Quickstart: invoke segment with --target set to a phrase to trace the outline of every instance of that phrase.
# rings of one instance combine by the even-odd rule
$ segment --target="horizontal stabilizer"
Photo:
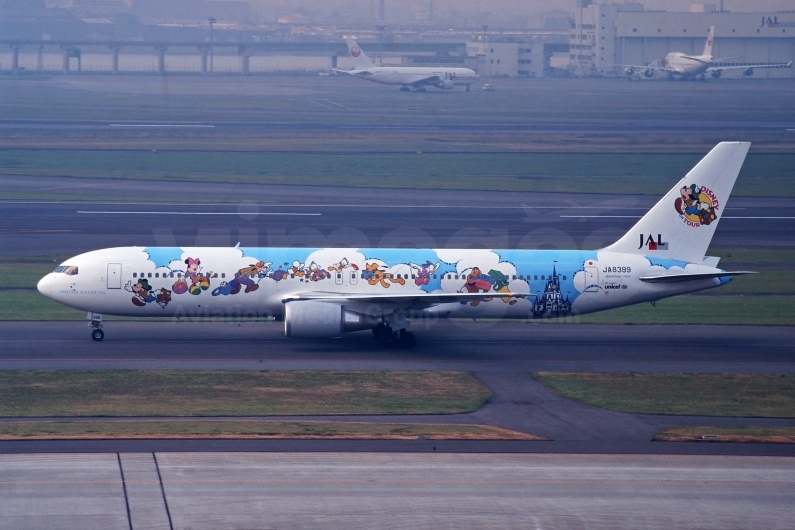
[[[709,273],[699,273],[650,276],[640,277],[639,279],[644,282],[651,283],[675,283],[689,281],[736,276],[741,275],[756,274],[756,272],[750,271],[723,271],[725,272]]]

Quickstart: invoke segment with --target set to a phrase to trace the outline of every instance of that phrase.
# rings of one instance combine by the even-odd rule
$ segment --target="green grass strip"
[[[0,371],[0,416],[238,416],[360,414],[451,414],[477,410],[492,396],[491,391],[470,372],[378,371],[157,371],[123,370],[97,371],[76,370],[72,371]]]
[[[625,412],[638,413],[682,415],[765,417],[795,417],[795,374],[698,374],[676,373],[565,373],[541,372],[533,375],[537,380],[559,395],[602,408]]]
[[[422,438],[434,440],[542,440],[533,435],[486,425],[434,424],[339,422],[305,421],[215,421],[211,420],[195,421],[80,421],[65,422],[13,422],[0,423],[0,440],[53,439],[187,439],[191,438],[212,439],[363,439],[406,440]]]
[[[655,434],[653,441],[686,442],[684,441],[709,442],[761,443],[795,443],[795,427],[784,426],[780,427],[715,427],[698,426],[694,427],[677,427],[664,429]]]

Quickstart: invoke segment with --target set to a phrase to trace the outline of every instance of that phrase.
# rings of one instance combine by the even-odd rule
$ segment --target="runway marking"
[[[325,101],[334,105],[336,105],[344,108],[350,110],[350,108],[346,106],[330,100],[325,99],[326,100],[322,100]]]
[[[795,219],[795,216],[723,216],[722,219],[771,219],[778,220]],[[561,215],[560,218],[625,218],[640,219],[640,216],[631,216],[609,215]]]
[[[215,125],[199,124],[124,124],[112,123],[108,125],[111,127],[149,127],[172,128],[215,128]]]
[[[103,215],[110,214],[133,215],[204,215],[227,216],[255,215],[276,216],[320,216],[323,214],[317,213],[279,212],[253,212],[249,213],[243,212],[188,212],[166,211],[77,211],[78,214],[99,214]]]

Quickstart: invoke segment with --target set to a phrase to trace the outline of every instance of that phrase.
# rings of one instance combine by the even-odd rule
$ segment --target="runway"
[[[600,248],[616,241],[659,200],[659,196],[598,194],[514,193],[462,191],[349,188],[239,185],[202,184],[195,197],[219,201],[239,199],[236,203],[212,202],[203,204],[155,203],[135,199],[175,196],[191,187],[183,183],[147,182],[145,196],[140,196],[140,183],[96,179],[36,178],[34,186],[44,189],[101,189],[103,193],[131,197],[125,201],[99,202],[4,201],[0,204],[6,216],[3,223],[0,255],[73,255],[94,249],[121,246],[233,246],[240,241],[242,246],[480,248]],[[795,229],[795,199],[732,197],[713,240],[714,248],[791,248],[790,235]],[[0,185],[9,191],[31,189],[31,183],[12,176],[0,176]]]
[[[547,529],[596,528],[667,530],[671,528],[789,529],[795,516],[795,458],[678,456],[492,455],[289,453],[148,453],[0,456],[0,529],[127,529],[132,528],[214,530],[221,528],[482,528],[487,529],[524,528]]]

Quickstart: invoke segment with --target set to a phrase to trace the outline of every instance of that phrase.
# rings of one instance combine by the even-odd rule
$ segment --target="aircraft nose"
[[[49,298],[51,297],[52,283],[52,276],[53,275],[49,274],[44,277],[38,282],[37,287],[38,291],[43,295]]]

